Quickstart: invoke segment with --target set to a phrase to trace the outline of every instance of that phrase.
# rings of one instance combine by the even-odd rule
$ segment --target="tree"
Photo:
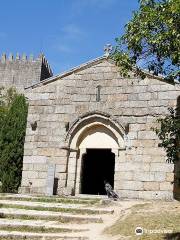
[[[145,77],[144,69],[148,69],[152,74],[157,75],[162,74],[169,81],[173,82],[176,80],[180,81],[180,72],[179,68],[180,64],[180,55],[179,51],[180,47],[180,4],[179,0],[139,0],[140,5],[138,11],[134,12],[132,19],[126,24],[124,35],[116,39],[117,44],[114,49],[112,56],[120,70],[121,73],[125,76],[129,76],[129,72],[133,70],[134,71],[143,78]],[[180,105],[178,102],[177,109],[170,109],[170,114],[164,118],[156,120],[160,123],[160,129],[154,129],[161,141],[161,146],[165,148],[167,155],[167,162],[175,162],[179,160],[180,152],[180,121],[179,117],[180,115],[178,110]]]
[[[10,88],[6,90],[2,87],[0,89],[0,130],[1,132],[1,128],[2,128],[5,117],[8,111],[10,106],[11,106],[12,102],[15,98],[17,95],[16,89],[13,87]]]
[[[20,184],[21,178],[22,167],[23,151],[25,135],[26,126],[27,112],[27,104],[24,95],[16,95],[11,104],[4,118],[3,125],[0,132],[0,171],[2,186],[2,192],[16,192]]]
[[[180,152],[180,122],[179,110],[178,106],[176,110],[172,109],[174,108],[169,108],[169,112],[171,113],[164,118],[162,118],[157,120],[160,124],[161,126],[159,130],[159,128],[155,128],[156,133],[161,141],[160,147],[161,146],[165,148],[167,155],[167,162],[171,163],[171,162],[175,163],[179,160]]]
[[[155,75],[162,74],[169,80],[173,81],[176,79],[180,80],[180,73],[179,69],[180,63],[180,55],[179,51],[180,47],[180,4],[179,0],[139,0],[140,4],[139,10],[134,13],[132,18],[125,27],[125,34],[122,36],[116,39],[117,45],[114,49],[112,57],[120,68],[121,71],[126,77],[130,71],[136,66],[136,73],[140,75],[143,79],[145,76],[142,69],[146,68]]]

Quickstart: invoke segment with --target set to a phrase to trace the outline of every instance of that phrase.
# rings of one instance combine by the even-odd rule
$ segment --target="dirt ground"
[[[122,202],[115,203],[114,206],[115,213],[113,217],[108,219],[105,222],[106,226],[104,231],[99,239],[108,240],[145,240],[143,239],[152,240],[158,240],[162,239],[167,240],[180,240],[180,202],[176,201],[167,202],[163,201],[120,201]]]

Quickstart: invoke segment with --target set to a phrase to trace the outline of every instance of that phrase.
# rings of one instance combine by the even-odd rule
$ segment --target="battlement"
[[[25,54],[20,55],[18,52],[15,56],[11,53],[7,56],[4,52],[0,58],[0,86],[9,86],[13,85],[22,90],[26,87],[30,86],[52,76],[54,74],[53,73],[49,64],[47,60],[44,55],[45,54],[40,54],[36,59],[32,53],[28,56]]]

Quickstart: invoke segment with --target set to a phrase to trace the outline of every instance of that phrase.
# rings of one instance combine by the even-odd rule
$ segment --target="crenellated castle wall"
[[[24,88],[28,87],[43,80],[52,76],[53,74],[51,69],[48,63],[43,54],[41,54],[36,58],[34,58],[32,54],[28,57],[24,54],[21,56],[17,53],[15,57],[12,53],[7,58],[6,54],[2,54],[2,55],[0,59],[0,86],[8,87],[13,86],[14,86],[19,90],[24,92]]]

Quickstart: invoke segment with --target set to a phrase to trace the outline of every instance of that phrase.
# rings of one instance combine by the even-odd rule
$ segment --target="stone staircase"
[[[69,240],[88,240],[92,239],[96,240],[96,229],[103,229],[104,220],[113,216],[113,209],[107,205],[102,204],[108,200],[106,200],[87,198],[76,198],[44,197],[20,195],[0,194],[0,240],[15,239],[21,239],[48,240],[46,239],[60,240],[64,239]]]

